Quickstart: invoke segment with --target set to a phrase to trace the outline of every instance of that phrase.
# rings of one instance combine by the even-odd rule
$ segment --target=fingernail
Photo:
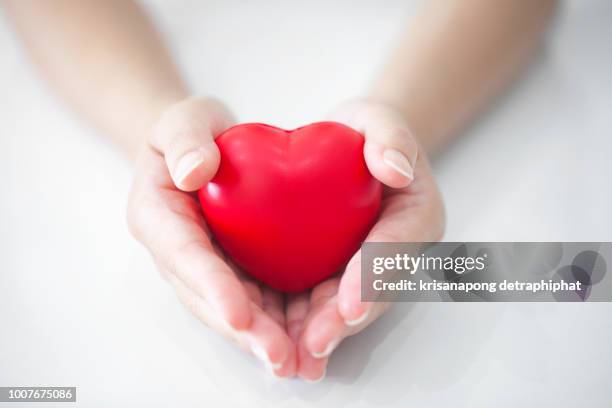
[[[386,149],[383,154],[383,162],[390,167],[405,177],[411,180],[415,179],[414,178],[414,171],[412,166],[408,158],[403,154],[397,150],[393,149]]]
[[[365,321],[368,317],[369,313],[369,309],[365,309],[367,310],[359,317],[355,319],[351,320],[345,320],[345,324],[348,326],[352,326],[351,327],[359,325]]]
[[[333,351],[336,348],[340,341],[339,339],[330,342],[322,352],[310,352],[313,357],[318,359],[328,357]]]
[[[187,153],[180,158],[177,165],[175,169],[175,181],[177,185],[181,184],[186,177],[193,172],[193,170],[199,166],[204,160],[204,153],[200,150],[194,150],[188,153]]]
[[[317,379],[312,380],[310,379],[305,379],[307,382],[312,383],[317,383],[321,381],[325,378],[326,374],[326,369],[328,368],[325,368],[322,375]]]
[[[262,361],[267,371],[275,376],[274,370],[280,369],[282,367],[282,363],[272,363],[266,351],[260,346],[254,343],[251,347],[253,354]]]

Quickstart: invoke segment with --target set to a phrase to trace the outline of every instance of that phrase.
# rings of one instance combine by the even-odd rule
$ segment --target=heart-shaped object
[[[346,126],[332,122],[320,122],[289,131],[262,124],[243,124],[232,127],[217,137],[216,141],[221,153],[221,162],[216,176],[199,191],[199,197],[206,220],[216,240],[224,250],[244,271],[273,288],[287,292],[299,292],[312,287],[340,270],[357,250],[377,217],[381,200],[382,185],[368,172],[363,156],[364,139],[361,134]]]

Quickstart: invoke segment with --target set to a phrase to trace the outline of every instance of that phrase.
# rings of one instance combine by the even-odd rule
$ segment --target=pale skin
[[[29,54],[47,80],[65,101],[128,154],[135,166],[135,177],[129,200],[128,221],[132,234],[148,248],[158,267],[185,306],[206,325],[261,359],[268,370],[278,377],[296,376],[313,381],[323,378],[330,355],[343,339],[364,329],[386,311],[390,304],[361,302],[359,256],[357,252],[344,270],[305,293],[287,296],[250,279],[230,262],[213,242],[193,193],[214,176],[221,158],[213,138],[236,121],[228,109],[217,99],[192,97],[155,28],[139,6],[128,0],[0,0]],[[342,104],[326,118],[342,122],[362,132],[365,138],[364,157],[372,175],[385,185],[382,212],[367,241],[435,241],[442,238],[444,227],[444,207],[426,156],[440,149],[508,84],[537,48],[544,31],[555,12],[556,1],[476,0],[452,0],[429,2],[406,32],[370,89],[358,98]]]

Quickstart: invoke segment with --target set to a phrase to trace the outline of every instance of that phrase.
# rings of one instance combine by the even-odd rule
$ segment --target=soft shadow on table
[[[431,391],[444,389],[461,380],[495,327],[503,310],[503,305],[443,303],[396,303],[386,314],[363,332],[344,341],[332,356],[326,380],[313,387],[296,390],[301,399],[314,401],[331,392],[336,387],[349,388],[352,401],[362,400],[379,405],[391,404],[406,397],[415,387]]]
[[[447,303],[397,303],[383,316],[364,331],[345,340],[332,355],[325,380],[315,384],[296,379],[290,380],[279,380],[265,374],[259,362],[209,330],[180,307],[175,300],[169,300],[161,314],[159,322],[162,329],[193,363],[188,369],[194,371],[192,382],[204,381],[213,383],[215,389],[226,390],[229,383],[238,384],[255,404],[275,404],[297,399],[306,402],[325,401],[341,407],[345,401],[338,398],[349,393],[352,401],[361,400],[381,405],[387,405],[406,397],[414,387],[432,391],[447,388],[461,379],[479,353],[503,312],[503,305]]]

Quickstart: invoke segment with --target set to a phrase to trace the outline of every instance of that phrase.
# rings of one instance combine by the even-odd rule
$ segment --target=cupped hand
[[[219,165],[220,155],[214,137],[234,123],[231,115],[219,102],[208,99],[189,99],[169,108],[161,117],[139,159],[129,202],[128,220],[131,231],[150,251],[161,273],[174,288],[179,299],[201,321],[262,360],[269,371],[278,376],[287,377],[297,374],[308,381],[323,378],[330,354],[343,339],[362,330],[383,313],[390,305],[380,302],[360,302],[360,252],[354,255],[343,274],[325,281],[306,293],[284,297],[281,293],[256,282],[242,274],[215,244],[208,230],[194,192],[213,177]],[[426,158],[418,152],[418,146],[402,117],[390,108],[374,103],[354,102],[343,105],[329,118],[346,124],[365,134],[364,156],[368,167],[374,176],[386,185],[380,217],[366,241],[390,242],[433,241],[441,238],[444,226],[443,206]]]
[[[193,99],[183,101],[167,109],[160,118],[138,160],[128,207],[128,223],[134,236],[148,248],[160,271],[174,289],[180,301],[201,321],[262,360],[269,371],[281,377],[294,376],[296,368],[296,353],[294,344],[288,336],[285,327],[284,299],[283,295],[244,276],[223,254],[216,245],[208,230],[195,192],[215,175],[220,161],[220,153],[214,141],[215,136],[233,124],[233,117],[220,102],[210,99]]]
[[[330,119],[343,123],[361,132],[365,136],[364,157],[370,172],[385,185],[380,217],[366,238],[366,242],[431,242],[441,240],[444,229],[444,211],[442,201],[425,154],[418,150],[418,145],[403,117],[393,109],[381,104],[358,101],[343,104],[331,114]],[[329,356],[342,340],[364,329],[387,310],[389,302],[361,302],[361,281],[360,252],[356,252],[342,274],[322,282],[309,292],[289,297],[287,301],[286,318],[288,334],[297,345],[298,375],[307,380],[315,381],[324,378]]]

